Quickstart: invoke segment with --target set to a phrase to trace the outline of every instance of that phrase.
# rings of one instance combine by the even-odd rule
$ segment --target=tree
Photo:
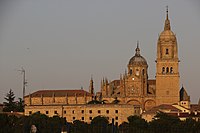
[[[190,131],[192,133],[199,130],[199,128],[197,128],[197,126],[198,122],[197,122],[191,118],[187,118],[184,122],[183,128],[184,126],[184,131],[189,133]]]
[[[130,116],[128,117],[129,127],[129,132],[145,132],[146,131],[148,127],[148,123],[143,119],[141,117],[134,115],[135,116]]]
[[[123,123],[119,125],[119,133],[129,133],[129,123],[125,122],[123,122]]]
[[[12,111],[16,111],[16,103],[14,102],[15,96],[13,91],[12,90],[11,88],[8,93],[7,93],[5,98],[4,99],[8,102],[4,102],[5,107],[4,107],[3,111],[8,112]]]
[[[86,123],[82,121],[76,120],[74,121],[73,122],[73,126],[74,128],[73,129],[75,133],[88,133],[90,129],[89,125]]]
[[[102,116],[98,116],[94,118],[93,118],[91,122],[92,133],[93,132],[98,133],[102,133],[105,132],[103,133],[107,132],[107,130],[109,122],[107,117]]]
[[[164,132],[168,133],[174,131],[178,132],[179,131],[181,130],[181,122],[179,118],[175,116],[172,116],[162,112],[161,112],[157,113],[157,114],[152,122],[150,122],[150,126],[153,131],[156,132]]]
[[[23,102],[22,98],[18,98],[19,101],[16,103],[16,108],[18,112],[24,112],[24,100]]]
[[[9,112],[13,111],[22,112],[24,111],[24,100],[23,102],[22,98],[18,98],[18,101],[14,101],[15,99],[15,95],[13,91],[12,90],[11,88],[8,93],[7,93],[5,98],[4,99],[8,102],[4,102],[5,107],[4,107],[3,111],[5,112]]]

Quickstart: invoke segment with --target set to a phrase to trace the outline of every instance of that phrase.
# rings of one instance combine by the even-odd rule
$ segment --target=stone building
[[[25,113],[25,115],[30,115],[37,112],[44,114],[50,117],[55,116],[55,115],[58,116],[65,118],[69,122],[74,122],[72,121],[77,120],[84,121],[90,123],[93,118],[100,115],[100,116],[104,116],[108,118],[109,122],[113,122],[112,121],[113,118],[116,124],[120,124],[125,121],[127,121],[127,117],[131,115],[135,114],[134,106],[133,105],[117,104],[70,104],[55,104],[53,105],[32,105],[26,106]]]
[[[169,105],[175,104],[179,104],[185,108],[189,108],[190,104],[190,98],[183,87],[179,93],[180,87],[179,63],[178,54],[178,46],[176,36],[171,30],[169,17],[168,16],[168,8],[166,14],[166,18],[164,26],[164,29],[159,36],[157,43],[156,73],[156,79],[148,79],[148,64],[145,58],[141,54],[139,46],[139,42],[137,42],[137,47],[136,47],[134,56],[130,59],[127,65],[127,71],[123,74],[121,74],[119,79],[109,82],[107,78],[102,78],[100,92],[94,93],[93,79],[91,77],[89,92],[82,90],[43,90],[35,92],[25,97],[25,115],[29,115],[35,112],[43,113],[50,116],[57,115],[64,117],[66,117],[67,121],[71,122],[76,119],[84,121],[89,122],[96,116],[101,115],[111,118],[115,118],[116,122],[119,124],[123,122],[123,121],[127,121],[127,117],[131,115],[137,115],[147,111],[156,106],[160,107],[159,106],[164,104]],[[92,102],[94,104],[88,104]],[[101,102],[98,104],[95,102]],[[170,108],[175,108],[174,106]]]
[[[110,103],[116,98],[123,104],[130,104],[135,105],[139,107],[144,111],[161,104],[171,104],[179,102],[179,83],[180,85],[179,77],[180,79],[179,72],[179,68],[178,49],[177,42],[175,34],[171,31],[170,22],[168,15],[168,8],[166,14],[166,21],[165,19],[164,29],[159,36],[157,43],[157,48],[156,71],[156,79],[148,79],[148,64],[144,57],[140,54],[139,44],[137,41],[137,46],[135,50],[135,54],[129,61],[127,67],[128,71],[121,75],[119,80],[114,80],[108,84],[108,79],[103,79],[101,83],[101,99],[105,102]]]

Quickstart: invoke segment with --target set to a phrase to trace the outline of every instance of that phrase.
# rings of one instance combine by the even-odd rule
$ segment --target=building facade
[[[63,104],[61,105],[57,104],[55,105],[35,105],[27,106],[25,111],[25,115],[30,115],[37,112],[44,114],[50,117],[57,116],[59,116],[65,118],[68,122],[72,122],[75,120],[86,121],[84,122],[90,123],[94,117],[98,116],[102,116],[107,117],[110,123],[112,122],[112,118],[116,124],[120,124],[123,122],[127,122],[127,117],[131,115],[131,114],[135,114],[134,106],[133,105],[115,104],[77,104],[71,105],[67,104]]]

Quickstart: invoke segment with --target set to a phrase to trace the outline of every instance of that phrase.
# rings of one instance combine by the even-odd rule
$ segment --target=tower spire
[[[166,6],[166,18],[168,21],[168,6]]]
[[[170,21],[168,15],[168,6],[166,6],[166,18],[165,23],[164,30],[170,30],[171,29],[170,25]]]
[[[94,92],[93,79],[93,78],[92,74],[91,76],[90,85],[89,91],[93,96]]]
[[[135,55],[137,56],[141,56],[140,55],[139,42],[138,40],[137,42],[137,46],[135,50],[136,51]]]

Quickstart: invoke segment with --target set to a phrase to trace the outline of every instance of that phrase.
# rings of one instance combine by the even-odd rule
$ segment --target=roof
[[[162,111],[164,112],[169,110],[171,112],[176,112],[181,111],[175,107],[174,107],[171,105],[165,104],[161,104],[163,105],[156,106],[145,112],[142,114],[156,114],[157,112]]]
[[[198,104],[191,104],[190,106],[190,110],[193,111],[200,111],[200,105]]]
[[[145,58],[140,55],[138,56],[133,56],[129,61],[129,65],[134,65],[132,66],[139,65],[147,65],[147,60],[146,62]]]
[[[186,118],[191,117],[200,117],[200,113],[193,113],[195,112],[190,113],[186,112],[187,113],[184,112],[180,112],[182,113],[166,113],[171,116],[176,116],[180,118],[181,117],[183,118],[188,117]]]
[[[137,41],[137,48],[135,50],[135,54],[129,61],[128,65],[136,66],[135,65],[137,66],[138,65],[143,65],[147,66],[147,62],[144,57],[143,58],[140,54],[139,44]]]
[[[120,80],[114,80],[109,84],[113,84],[115,86],[119,86],[120,84]]]
[[[92,96],[93,95],[88,92],[84,90],[40,90],[35,92],[31,94],[30,93],[31,97],[42,97],[40,96],[47,97],[53,97],[51,96],[60,97],[64,97],[68,96],[68,97],[72,96],[74,97],[76,95],[78,97],[86,95],[88,96]],[[26,96],[24,97],[26,97],[30,96],[28,95]]]
[[[189,97],[184,87],[182,85],[182,87],[179,93],[180,93],[180,101],[190,101],[190,95]]]

